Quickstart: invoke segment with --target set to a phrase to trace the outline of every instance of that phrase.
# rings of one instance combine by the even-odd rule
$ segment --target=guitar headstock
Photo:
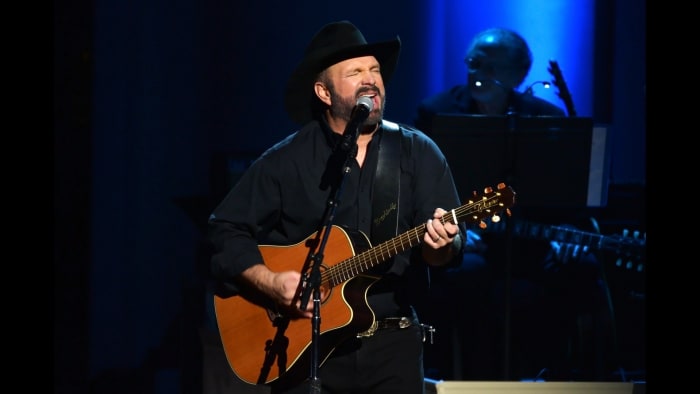
[[[560,68],[556,60],[549,60],[549,65],[548,70],[553,77],[554,78],[553,83],[558,89],[557,95],[564,103],[566,107],[568,115],[571,117],[576,116],[576,113],[571,95],[567,86]]]
[[[508,216],[512,215],[509,208],[515,203],[515,193],[511,187],[507,186],[503,183],[499,183],[495,191],[491,186],[484,187],[484,193],[480,196],[475,190],[467,206],[470,206],[474,208],[470,214],[468,220],[475,223],[479,222],[479,227],[483,229],[487,227],[483,219],[488,218],[493,222],[499,222],[500,218],[499,214],[504,211]]]
[[[621,236],[611,237],[616,244],[614,250],[617,256],[615,263],[616,266],[632,271],[640,272],[644,271],[644,267],[646,258],[646,233],[642,234],[641,232],[637,231],[630,232],[628,229],[624,229]]]

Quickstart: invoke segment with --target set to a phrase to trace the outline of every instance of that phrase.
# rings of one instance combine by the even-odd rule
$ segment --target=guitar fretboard
[[[551,240],[569,243],[574,243],[600,249],[604,247],[605,236],[598,234],[581,231],[573,228],[549,225],[524,221],[515,221],[513,224],[513,231],[515,235],[538,239]],[[489,227],[490,231],[504,232],[506,228],[506,221],[502,221]]]

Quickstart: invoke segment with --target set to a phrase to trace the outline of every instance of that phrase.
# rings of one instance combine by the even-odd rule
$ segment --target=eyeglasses
[[[512,64],[501,61],[481,58],[473,58],[469,57],[471,58],[466,58],[464,62],[467,66],[469,72],[473,72],[480,71],[488,73],[493,73],[497,71],[509,71],[515,69],[515,68]]]

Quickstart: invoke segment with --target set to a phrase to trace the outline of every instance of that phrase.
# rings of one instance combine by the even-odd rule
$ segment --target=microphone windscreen
[[[368,108],[368,111],[372,112],[373,108],[373,101],[370,97],[364,96],[360,96],[362,97],[359,97],[356,103],[356,107],[362,105]]]

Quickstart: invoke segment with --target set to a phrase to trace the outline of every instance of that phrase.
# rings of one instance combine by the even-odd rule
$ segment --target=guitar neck
[[[374,247],[341,262],[323,272],[323,283],[330,287],[334,287],[386,261],[400,253],[422,243],[423,236],[427,230],[426,225],[422,224]],[[485,194],[480,198],[447,212],[440,220],[444,223],[479,222],[486,217],[493,217],[502,211],[508,208],[514,203],[515,195],[511,188],[499,183],[498,190],[494,191],[488,188]],[[486,227],[485,223],[481,222],[481,228]]]
[[[576,112],[571,94],[570,93],[562,72],[556,60],[550,60],[548,70],[554,79],[553,81],[554,85],[558,87],[558,95],[564,103],[566,107],[568,116],[573,117],[577,116]]]
[[[609,236],[596,233],[582,231],[574,228],[554,225],[547,225],[533,222],[514,220],[512,230],[514,235],[528,238],[571,243],[587,246],[591,249],[598,250],[605,250],[620,251],[626,249],[640,249],[645,247],[645,241],[641,239],[613,236]],[[488,227],[488,232],[503,232],[507,229],[505,222],[501,222]]]

